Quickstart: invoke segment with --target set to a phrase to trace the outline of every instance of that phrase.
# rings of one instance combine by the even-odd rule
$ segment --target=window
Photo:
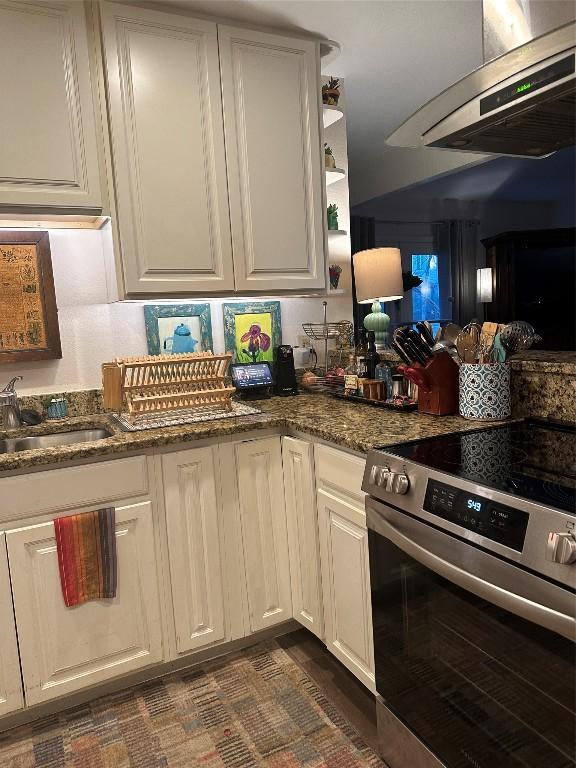
[[[411,272],[424,281],[419,285],[411,290],[412,312],[412,321],[442,318],[440,306],[440,292],[438,262],[438,257],[434,254],[411,254]],[[438,324],[433,324],[433,333],[437,330]]]

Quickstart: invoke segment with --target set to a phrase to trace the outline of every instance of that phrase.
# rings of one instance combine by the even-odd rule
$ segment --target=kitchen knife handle
[[[431,347],[435,346],[435,341],[427,326],[422,322],[417,322],[416,327],[421,336],[427,344]]]
[[[414,345],[426,359],[432,358],[432,353],[430,348],[419,333],[412,329],[411,329],[406,332],[408,337]]]
[[[391,341],[391,347],[395,350],[404,363],[410,366],[412,362],[411,360],[403,348],[400,343],[395,340]]]

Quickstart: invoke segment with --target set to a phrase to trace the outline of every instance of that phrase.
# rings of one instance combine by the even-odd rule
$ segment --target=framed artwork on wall
[[[273,362],[273,349],[282,343],[281,316],[280,301],[256,302],[224,303],[223,308],[225,351],[232,352],[234,356],[233,361],[237,363]]]
[[[0,232],[0,363],[10,363],[61,358],[62,356],[48,231],[21,232],[17,231]]]
[[[213,351],[213,347],[210,304],[206,303],[198,304],[174,304],[144,305],[144,311],[148,353],[152,355]]]

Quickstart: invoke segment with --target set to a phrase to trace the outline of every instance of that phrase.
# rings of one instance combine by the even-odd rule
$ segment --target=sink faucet
[[[15,388],[16,381],[22,380],[22,376],[15,376],[0,392],[0,425],[4,428],[13,428],[22,426],[20,411],[17,394]]]

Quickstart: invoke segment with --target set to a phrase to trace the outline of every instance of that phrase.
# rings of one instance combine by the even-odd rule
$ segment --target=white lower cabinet
[[[324,634],[318,529],[318,521],[316,503],[314,468],[314,445],[308,441],[284,436],[282,446],[291,579],[293,610],[294,617],[305,627],[323,640]]]
[[[0,533],[0,716],[21,708],[23,704],[23,699],[17,642],[14,621],[14,617],[6,548],[6,542],[4,533]]]
[[[166,454],[161,458],[166,511],[172,597],[177,653],[181,654],[209,646],[229,639],[227,615],[228,610],[223,569],[226,559],[224,547],[225,532],[223,528],[222,510],[217,498],[215,448],[207,447]]]
[[[359,679],[371,690],[375,691],[371,603],[368,546],[368,535],[363,506],[320,488],[317,493],[326,643],[329,650]]]
[[[158,580],[152,507],[150,500],[116,507],[116,534],[118,569],[118,586],[116,599],[93,601],[71,608],[65,606],[61,590],[54,527],[52,521],[10,531],[6,533],[25,696],[28,705],[37,704],[158,662],[163,660],[162,628],[159,609]]]
[[[275,625],[292,618],[291,586],[283,479],[281,445],[280,436],[237,443],[235,447],[242,537],[246,577],[250,632],[254,632]]]

